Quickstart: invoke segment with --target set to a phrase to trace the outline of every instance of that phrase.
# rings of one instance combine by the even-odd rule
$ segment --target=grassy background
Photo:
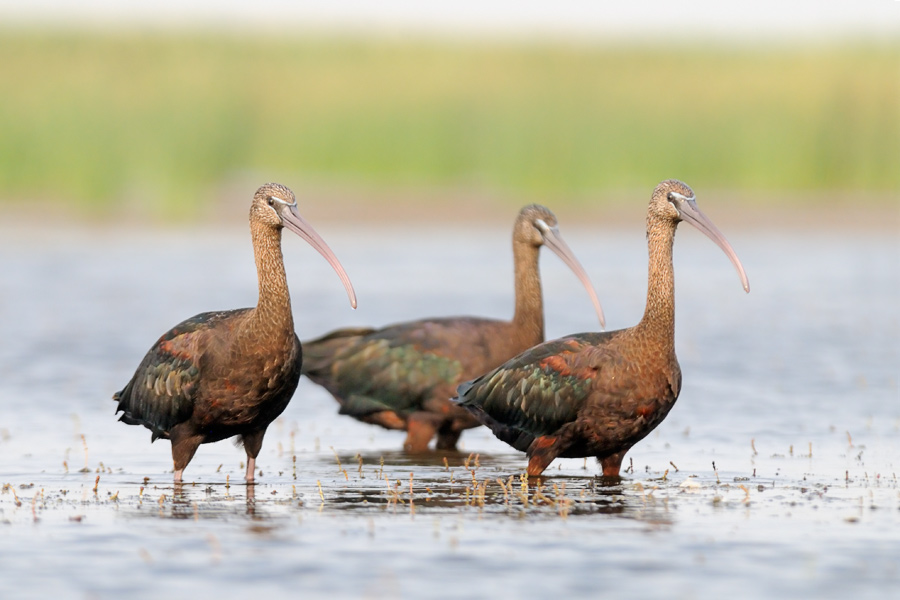
[[[861,192],[883,196],[900,190],[900,45],[824,47],[620,47],[318,39],[185,34],[102,35],[0,31],[0,203],[51,201],[94,215],[124,203],[161,218],[190,218],[211,200],[222,183],[243,177],[257,183],[276,178],[292,185],[351,185],[366,189],[460,189],[525,199],[584,202],[610,190],[640,190],[642,198],[662,178],[677,177],[698,187],[745,191],[766,190],[806,197],[819,190]]]

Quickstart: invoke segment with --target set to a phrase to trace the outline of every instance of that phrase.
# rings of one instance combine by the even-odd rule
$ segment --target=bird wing
[[[607,342],[618,332],[577,334],[539,344],[513,358],[494,370],[474,380],[461,384],[455,402],[466,408],[492,429],[500,439],[524,452],[536,437],[557,434],[562,427],[575,421],[591,394],[597,392],[592,384],[607,368],[615,363],[617,357],[606,349]]]
[[[195,397],[203,366],[203,357],[213,328],[226,317],[231,317],[248,309],[202,313],[183,321],[165,333],[147,353],[129,383],[112,397],[118,402],[116,413],[123,412],[120,420],[129,424],[143,425],[152,431],[154,440],[160,437],[167,438],[172,427],[189,419],[193,411]]]
[[[330,391],[342,404],[341,412],[359,417],[383,410],[389,410],[402,413],[417,410],[442,386],[451,389],[463,377],[464,367],[459,355],[466,347],[479,349],[483,335],[480,323],[493,323],[487,320],[465,318],[425,320],[394,325],[366,333],[346,344],[338,344],[339,340],[348,338],[337,333],[304,344],[304,374]],[[314,356],[313,362],[308,362],[310,355]],[[446,400],[453,394],[448,391]]]
[[[328,376],[336,355],[359,344],[361,339],[368,335],[375,333],[376,329],[365,327],[355,327],[336,330],[316,339],[301,342],[303,357],[301,368],[302,374],[314,379]]]

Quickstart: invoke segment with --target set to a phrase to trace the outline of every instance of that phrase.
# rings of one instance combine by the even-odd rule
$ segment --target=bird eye
[[[267,202],[269,206],[273,206],[274,204],[274,198],[270,196],[267,198]]]
[[[667,196],[668,201],[673,202],[674,202],[675,198],[675,196],[673,192],[669,192],[668,191]]]

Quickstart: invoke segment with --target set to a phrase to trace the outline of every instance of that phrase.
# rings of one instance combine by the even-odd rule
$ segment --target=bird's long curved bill
[[[749,293],[749,281],[742,265],[733,248],[721,232],[717,228],[696,205],[696,201],[692,198],[680,203],[679,210],[681,218],[701,231],[722,249],[729,258],[737,270],[742,282],[744,290]]]
[[[574,273],[582,283],[588,293],[595,308],[601,327],[605,329],[605,319],[602,307],[592,284],[587,274],[566,243],[560,236],[557,228],[554,227],[545,232],[543,236],[545,245],[557,255]]]
[[[347,292],[351,306],[355,309],[357,305],[356,294],[348,275],[334,253],[308,222],[299,215],[295,206],[285,205],[281,212],[283,222],[285,226],[306,241],[324,257],[336,272],[340,278]]]

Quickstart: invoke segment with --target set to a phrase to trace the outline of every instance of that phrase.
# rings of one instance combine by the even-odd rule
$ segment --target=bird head
[[[276,183],[267,183],[259,188],[255,193],[250,212],[251,222],[257,222],[279,231],[285,227],[302,238],[321,254],[337,273],[345,287],[352,307],[356,308],[357,304],[355,292],[348,276],[334,253],[308,222],[299,214],[294,193],[286,186]]]
[[[701,231],[722,249],[732,262],[739,274],[744,290],[749,293],[749,282],[743,267],[731,245],[724,236],[706,215],[698,208],[694,193],[690,187],[680,181],[672,179],[664,181],[657,185],[652,195],[648,215],[648,225],[653,220],[666,220],[671,222],[675,225],[683,220]]]
[[[605,327],[605,319],[602,308],[593,286],[587,274],[567,244],[560,235],[557,220],[554,214],[544,206],[533,204],[524,207],[520,212],[515,223],[513,235],[514,243],[524,243],[536,248],[546,246],[558,256],[575,274],[582,283],[587,291],[595,308],[601,327]]]

